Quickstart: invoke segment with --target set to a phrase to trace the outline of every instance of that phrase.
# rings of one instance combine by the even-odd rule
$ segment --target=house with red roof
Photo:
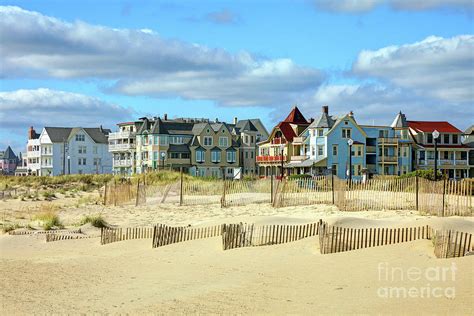
[[[452,179],[464,178],[469,176],[469,164],[468,155],[470,147],[462,143],[463,132],[447,121],[408,121],[409,132],[416,146],[416,153],[414,159],[414,164],[416,169],[433,169],[435,158],[435,142],[436,142],[438,154],[438,167],[441,172]],[[435,137],[438,133],[439,135],[435,140]]]
[[[291,159],[300,154],[300,143],[295,143],[294,140],[312,123],[306,119],[297,106],[294,106],[291,111],[285,119],[277,124],[272,130],[267,140],[259,143],[259,154],[256,158],[259,168],[259,174],[263,176],[276,175],[280,175],[282,166],[283,164],[287,169],[286,165],[291,161]]]

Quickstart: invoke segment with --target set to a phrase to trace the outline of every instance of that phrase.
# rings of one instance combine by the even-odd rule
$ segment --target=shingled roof
[[[283,122],[285,122],[295,124],[309,124],[309,123],[300,111],[297,106],[294,106],[292,110]]]
[[[55,143],[67,141],[72,132],[74,128],[58,127],[44,127],[51,141]],[[107,135],[111,132],[110,129],[104,129],[100,127],[98,128],[76,128],[78,129],[82,129],[92,138],[95,143],[102,143],[107,144]]]
[[[408,126],[414,130],[418,132],[423,132],[430,133],[436,130],[441,133],[461,133],[463,132],[448,122],[446,121],[408,121]]]
[[[16,155],[14,153],[10,146],[8,146],[5,151],[2,152],[1,159],[8,160],[14,160],[18,159]]]

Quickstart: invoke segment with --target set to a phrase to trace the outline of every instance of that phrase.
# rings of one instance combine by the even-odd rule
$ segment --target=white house
[[[28,134],[27,157],[27,166],[29,174],[44,176],[51,175],[55,176],[65,174],[103,174],[112,172],[112,156],[108,150],[108,135],[111,130],[100,128],[88,128],[76,127],[72,128],[58,127],[45,127],[40,134],[37,134],[31,126]]]

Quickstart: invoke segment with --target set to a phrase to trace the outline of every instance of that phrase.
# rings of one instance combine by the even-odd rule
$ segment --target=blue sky
[[[463,130],[474,123],[473,99],[474,75],[473,3],[469,1],[457,1],[427,0],[419,3],[405,0],[317,1],[110,1],[1,1],[0,44],[1,79],[0,90],[0,148],[10,144],[17,150],[24,147],[27,127],[33,125],[39,129],[45,125],[103,125],[114,129],[114,123],[147,115],[160,115],[217,118],[230,121],[234,116],[241,118],[260,117],[269,129],[288,112],[293,104],[298,104],[307,117],[317,116],[322,105],[327,104],[335,116],[353,110],[360,123],[389,124],[400,109],[412,120],[449,120]]]

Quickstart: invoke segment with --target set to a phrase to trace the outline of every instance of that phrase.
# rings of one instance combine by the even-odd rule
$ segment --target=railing
[[[294,137],[293,142],[293,144],[301,144],[305,141],[306,137]]]
[[[388,162],[396,162],[398,161],[398,157],[396,156],[379,156],[378,158],[378,162],[385,162],[383,163]]]
[[[382,144],[395,145],[398,143],[399,139],[398,137],[385,137],[383,138],[379,138],[377,139],[378,143]]]
[[[283,156],[279,155],[277,156],[257,156],[256,158],[257,162],[281,162],[283,157],[284,160],[286,160],[286,156]]]
[[[123,159],[125,160],[113,160],[113,167],[125,167],[132,166],[133,164],[133,160],[129,160]]]
[[[468,161],[466,160],[461,160],[443,159],[438,159],[438,165],[443,166],[441,165],[448,166],[453,166],[457,165],[464,166],[468,165]],[[430,165],[434,165],[434,159],[421,160],[421,158],[418,162],[418,164],[423,165],[425,164]],[[426,164],[425,162],[426,160]]]
[[[376,146],[366,146],[366,153],[372,154],[373,152],[375,155],[376,151]]]
[[[291,161],[301,161],[305,160],[309,158],[309,156],[303,155],[293,155],[295,156],[291,156]]]
[[[108,137],[110,139],[108,140],[115,139],[120,139],[131,138],[135,138],[136,133],[135,132],[125,131],[123,132],[116,132],[110,133]]]
[[[127,143],[125,144],[109,144],[109,151],[122,151],[126,150],[135,149],[136,148],[136,144],[132,143],[132,144]]]
[[[271,143],[274,144],[286,144],[286,140],[281,138],[275,138],[273,139],[272,139]]]

